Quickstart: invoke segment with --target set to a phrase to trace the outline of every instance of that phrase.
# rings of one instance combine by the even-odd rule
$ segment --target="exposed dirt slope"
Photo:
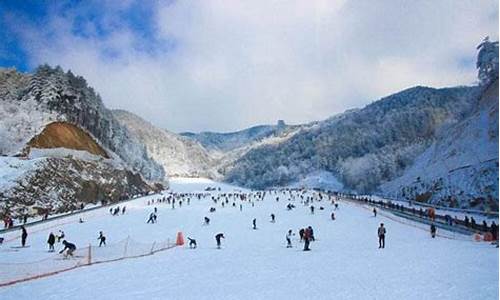
[[[37,148],[63,148],[86,151],[92,154],[101,156],[108,159],[109,157],[105,150],[86,132],[80,128],[70,123],[64,122],[54,122],[47,125],[41,133],[33,138],[28,144],[30,147]]]

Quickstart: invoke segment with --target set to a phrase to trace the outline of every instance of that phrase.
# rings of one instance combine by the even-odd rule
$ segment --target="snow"
[[[177,230],[198,240],[198,249],[179,247],[146,257],[84,267],[42,279],[22,283],[0,289],[0,299],[196,299],[468,299],[498,299],[498,250],[489,244],[460,239],[430,238],[429,232],[382,217],[373,218],[371,212],[342,200],[334,222],[329,219],[333,208],[329,202],[315,202],[316,212],[313,216],[307,207],[295,200],[296,209],[289,211],[285,209],[287,202],[281,195],[279,203],[275,201],[276,195],[268,195],[264,201],[255,201],[255,207],[243,201],[243,211],[229,205],[223,208],[219,202],[216,213],[209,213],[208,208],[215,205],[208,198],[203,200],[191,199],[191,204],[173,209],[167,204],[158,204],[158,224],[146,224],[146,218],[153,209],[146,201],[159,197],[154,195],[133,200],[127,203],[127,214],[113,218],[106,209],[93,211],[82,215],[86,222],[81,224],[76,222],[77,216],[57,221],[67,223],[45,230],[50,224],[28,227],[30,247],[13,252],[10,246],[17,246],[18,240],[5,242],[0,248],[0,266],[6,262],[28,262],[58,255],[46,253],[46,240],[49,230],[63,229],[69,241],[75,242],[78,247],[97,242],[98,231],[104,230],[109,246],[129,236],[143,243],[175,237]],[[207,186],[221,188],[221,192],[242,190],[240,188],[203,179],[172,179],[171,188],[173,192],[203,191]],[[293,240],[294,249],[285,248],[285,234],[288,229],[296,230],[309,225],[313,226],[317,240],[311,244],[312,252],[303,252],[297,237]],[[381,221],[387,228],[386,249],[378,249],[376,230]],[[221,251],[215,248],[214,235],[219,232],[225,233]],[[212,218],[209,226],[202,225],[203,216]],[[258,230],[251,230],[251,220],[256,217]],[[276,215],[276,223],[269,223],[271,212]],[[326,210],[319,210],[319,206],[324,206]]]
[[[38,168],[37,164],[41,163],[46,159],[41,158],[30,160],[24,160],[14,157],[8,157],[0,156],[0,191],[3,191],[16,185],[18,180],[25,178],[26,174]]]
[[[335,177],[333,173],[326,171],[317,171],[309,174],[303,178],[290,185],[290,187],[295,188],[308,188],[312,189],[316,188],[325,190],[338,191],[342,191],[343,187],[342,183]]]

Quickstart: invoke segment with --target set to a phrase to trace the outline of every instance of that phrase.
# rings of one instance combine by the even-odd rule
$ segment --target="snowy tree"
[[[487,85],[497,79],[498,79],[499,69],[499,58],[498,41],[492,43],[487,36],[483,41],[477,48],[479,51],[477,59],[476,67],[478,68],[478,77],[480,81],[481,85]]]

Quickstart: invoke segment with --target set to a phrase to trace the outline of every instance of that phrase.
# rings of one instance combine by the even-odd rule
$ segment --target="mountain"
[[[148,193],[160,187],[155,183],[165,183],[165,174],[162,166],[148,156],[145,147],[129,133],[103,104],[101,98],[86,82],[84,78],[73,75],[71,71],[65,72],[59,67],[53,68],[43,64],[32,74],[24,74],[11,69],[0,69],[0,214],[36,214],[42,211],[52,213],[73,209],[81,204],[114,201],[135,195]]]
[[[220,177],[214,166],[214,159],[203,146],[196,141],[156,127],[134,114],[123,110],[114,110],[113,114],[120,123],[127,128],[130,133],[138,140],[145,145],[148,155],[163,166],[166,172],[169,177],[205,177],[214,179]]]
[[[285,124],[281,119],[276,125],[261,125],[234,132],[225,133],[209,132],[194,133],[188,132],[180,133],[180,135],[184,136],[197,141],[207,149],[222,152],[228,152],[262,140],[270,137],[277,136],[289,130],[298,127],[296,126],[290,126]]]
[[[432,144],[420,155],[415,159],[415,163],[405,171],[403,175],[381,186],[382,192],[398,198],[415,199],[444,206],[457,207],[471,207],[483,210],[498,210],[498,144],[498,112],[499,100],[498,79],[485,88],[479,99],[475,104],[471,115],[456,125],[443,129]]]
[[[359,110],[352,110],[321,122],[296,134],[292,137],[279,143],[267,145],[251,150],[235,161],[233,168],[227,173],[225,179],[229,182],[255,188],[263,188],[290,184],[314,172],[323,171],[331,173],[348,189],[366,193],[375,191],[380,184],[401,175],[404,169],[412,164],[414,159],[432,143],[443,126],[457,123],[465,118],[479,95],[479,87],[463,87],[440,89],[424,87],[415,87],[381,99]]]

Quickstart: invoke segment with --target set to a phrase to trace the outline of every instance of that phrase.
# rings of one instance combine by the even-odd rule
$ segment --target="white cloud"
[[[180,1],[167,4],[159,3],[156,14],[151,16],[155,21],[155,37],[161,41],[173,42],[174,48],[151,52],[138,51],[136,45],[147,42],[135,31],[117,21],[115,12],[109,12],[108,23],[116,29],[112,35],[103,37],[93,33],[85,37],[75,35],[70,26],[77,12],[66,13],[66,17],[53,17],[45,29],[23,26],[21,32],[34,64],[46,62],[60,65],[86,77],[101,95],[107,106],[132,110],[159,126],[173,130],[233,130],[259,123],[274,123],[278,118],[294,123],[322,119],[349,108],[361,106],[385,95],[414,85],[445,86],[474,83],[476,74],[473,62],[475,55],[475,47],[486,34],[498,40],[498,3],[494,1],[305,1],[205,1]],[[113,59],[103,53],[113,53]]]

